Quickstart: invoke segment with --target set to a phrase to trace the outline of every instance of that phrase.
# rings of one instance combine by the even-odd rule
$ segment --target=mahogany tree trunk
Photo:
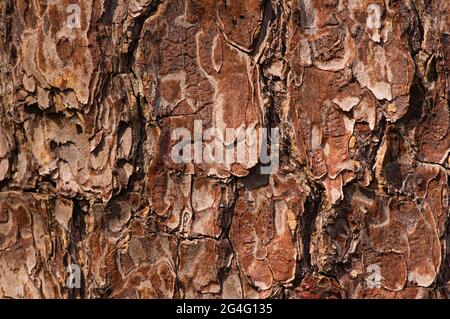
[[[0,0],[0,298],[447,298],[450,289],[448,183],[449,172],[450,4],[448,0],[51,0]],[[180,131],[197,138],[199,124],[202,133],[209,128],[254,130],[273,129],[266,139],[274,154],[279,164],[268,173],[261,158],[250,157],[225,163],[204,158],[181,163],[173,157],[174,132]],[[240,141],[218,139],[227,150]]]

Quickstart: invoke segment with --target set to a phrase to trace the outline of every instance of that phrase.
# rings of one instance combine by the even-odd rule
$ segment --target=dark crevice
[[[251,47],[250,55],[254,57],[255,57],[264,42],[265,39],[267,35],[269,25],[270,25],[273,20],[274,16],[271,0],[265,0],[264,5],[263,19],[262,22],[261,30],[258,37],[254,42]]]
[[[67,251],[70,256],[70,262],[77,265],[82,269],[82,265],[79,259],[80,255],[79,248],[79,244],[83,239],[85,235],[86,231],[86,221],[85,223],[86,213],[84,207],[88,207],[88,202],[84,200],[79,200],[73,199],[73,209],[70,227],[70,239],[68,244]],[[85,279],[83,271],[81,271],[81,288],[68,289],[69,299],[75,299],[79,298],[84,299],[86,296],[86,287]],[[68,266],[69,262],[67,254],[65,257],[66,260],[65,265]]]
[[[103,16],[102,14],[101,20],[104,24],[108,25],[112,25],[115,11],[118,5],[118,0],[106,0],[105,2]]]
[[[152,3],[140,16],[135,19],[131,33],[134,35],[129,45],[129,49],[125,57],[124,62],[123,69],[119,72],[128,73],[132,73],[132,68],[134,64],[135,55],[144,25],[148,18],[150,18],[157,10],[162,1],[159,0]]]
[[[311,237],[315,229],[315,222],[318,215],[321,209],[322,201],[323,188],[317,183],[317,189],[313,190],[310,195],[306,200],[304,207],[304,212],[300,218],[300,222],[298,228],[298,232],[299,240],[301,241],[303,252],[303,257],[297,265],[297,276],[299,276],[294,283],[296,287],[300,283],[299,281],[305,274],[313,271],[313,267],[311,263],[311,256],[310,251],[311,241]]]
[[[396,123],[405,127],[405,131],[409,131],[415,128],[419,123],[422,117],[422,109],[426,102],[426,90],[422,82],[418,76],[418,72],[416,71],[410,90],[409,95],[410,93],[409,106],[406,114]]]

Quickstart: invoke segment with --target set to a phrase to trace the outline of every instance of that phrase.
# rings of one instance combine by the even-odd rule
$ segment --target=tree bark
[[[1,0],[0,11],[0,298],[447,298],[450,285],[448,212],[450,52],[450,4],[448,0],[371,0],[105,0],[51,1]],[[199,122],[204,132],[207,128],[279,129],[279,167],[268,174],[262,173],[262,158],[247,158],[224,164],[217,161],[176,162],[173,157],[173,132],[180,128],[193,135]],[[80,286],[71,286],[75,267],[80,268]],[[276,145],[276,135],[269,134],[268,145]]]

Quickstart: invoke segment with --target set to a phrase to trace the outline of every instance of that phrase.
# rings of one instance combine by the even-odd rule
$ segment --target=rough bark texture
[[[448,297],[450,290],[448,184],[449,169],[450,7],[449,0],[216,0],[43,0],[1,0],[0,13],[0,298],[17,298],[428,298]],[[272,175],[260,175],[257,159],[231,165],[174,163],[169,156],[172,129],[183,127],[192,130],[196,119],[217,128],[248,128],[279,127],[281,134],[280,169]],[[83,281],[80,290],[66,287],[67,265],[80,265]],[[368,289],[366,281],[368,265],[379,265],[383,279],[379,288]],[[74,2],[81,8],[80,28],[67,27],[67,7]]]

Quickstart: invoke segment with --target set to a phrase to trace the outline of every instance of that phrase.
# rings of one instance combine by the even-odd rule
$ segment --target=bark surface
[[[0,0],[0,298],[448,298],[450,288],[448,187],[449,183],[450,4],[449,0],[223,0],[52,0]],[[261,162],[253,157],[234,163],[176,163],[171,156],[172,132],[178,127],[193,132],[200,119],[205,127],[258,129],[280,128],[279,169],[268,176],[260,173]],[[67,284],[69,265],[81,267],[81,288],[70,288]]]

